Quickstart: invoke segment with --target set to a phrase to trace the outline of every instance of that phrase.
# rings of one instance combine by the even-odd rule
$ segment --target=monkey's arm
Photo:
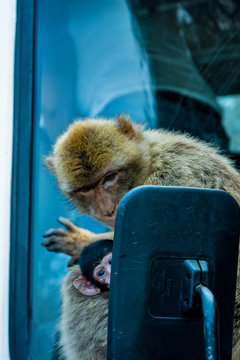
[[[46,247],[48,251],[57,252],[62,252],[66,254],[71,256],[68,266],[75,264],[79,258],[81,252],[84,247],[88,245],[92,242],[102,239],[113,239],[113,232],[109,232],[100,234],[97,234],[77,226],[67,219],[61,217],[57,220],[66,228],[52,229],[48,230],[44,235],[45,241],[41,244]]]
[[[73,285],[73,281],[81,274],[79,266],[73,266],[67,275],[65,276],[62,287],[62,303],[59,327],[60,335],[60,345],[67,360],[78,360],[106,360],[107,334],[108,310],[108,291],[98,295],[89,297],[81,294]]]

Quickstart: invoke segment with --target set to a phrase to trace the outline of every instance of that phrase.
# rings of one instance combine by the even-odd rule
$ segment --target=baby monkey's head
[[[92,296],[100,293],[109,289],[110,283],[111,270],[112,258],[112,253],[113,241],[107,239],[97,241],[85,247],[81,253],[79,263],[82,273],[79,277],[75,279],[73,283],[76,288],[83,294],[88,296]]]

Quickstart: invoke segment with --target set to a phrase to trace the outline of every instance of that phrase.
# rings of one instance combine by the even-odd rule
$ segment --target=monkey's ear
[[[50,155],[43,158],[44,165],[45,164],[48,168],[49,170],[55,172],[54,163],[53,156]]]
[[[88,280],[82,275],[81,275],[74,279],[73,284],[78,291],[82,294],[88,296],[93,296],[98,294],[101,293],[101,290]]]
[[[129,116],[125,115],[119,115],[117,118],[117,124],[119,131],[125,134],[131,139],[136,139],[140,136],[139,135],[135,130],[131,122],[131,120]]]

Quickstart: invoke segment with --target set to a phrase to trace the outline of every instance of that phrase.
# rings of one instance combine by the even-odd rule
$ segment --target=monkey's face
[[[93,272],[93,277],[98,283],[102,285],[106,285],[109,289],[110,285],[111,270],[112,258],[112,253],[108,253],[103,257],[101,261],[95,268]]]
[[[117,169],[115,170],[108,171],[102,175],[96,183],[78,188],[74,190],[67,194],[68,196],[75,204],[81,211],[88,214],[95,219],[103,223],[109,227],[114,228],[117,209],[120,201],[124,194],[130,190],[132,186],[131,178],[128,178],[129,172],[127,175],[127,171]]]
[[[57,177],[59,186],[63,192],[76,206],[81,212],[88,215],[112,228],[114,227],[117,208],[122,197],[131,189],[136,186],[143,184],[147,171],[146,169],[149,165],[149,160],[145,153],[144,140],[140,128],[132,125],[129,121],[122,117],[119,117],[117,122],[99,119],[82,121],[73,123],[65,133],[59,137],[54,147],[54,151],[52,156],[45,159],[46,163],[55,173]]]

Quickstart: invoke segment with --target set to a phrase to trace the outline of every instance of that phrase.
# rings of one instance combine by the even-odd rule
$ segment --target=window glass
[[[133,32],[131,18],[127,3],[121,0],[110,1],[60,1],[52,1],[42,0],[37,2],[36,21],[35,110],[34,116],[33,169],[31,236],[31,287],[30,291],[31,301],[31,356],[35,359],[47,359],[51,357],[51,350],[55,340],[55,327],[59,312],[60,298],[59,294],[60,282],[65,273],[68,259],[66,255],[49,253],[41,246],[42,236],[48,229],[61,226],[56,222],[59,216],[66,217],[81,226],[96,232],[104,231],[104,227],[87,217],[79,214],[57,190],[56,181],[43,164],[43,157],[49,153],[56,138],[74,119],[86,117],[114,116],[121,113],[128,113],[137,121],[151,127],[156,126],[155,113],[153,109],[153,96],[150,92],[150,77],[146,61]]]
[[[218,97],[218,102],[220,105],[222,109],[223,113],[223,125],[227,135],[228,135],[229,141],[229,149],[231,153],[240,154],[240,95],[230,95],[228,96],[224,96]]]
[[[31,309],[30,350],[32,359],[51,359],[53,346],[56,340],[56,327],[60,305],[60,282],[66,271],[68,256],[61,254],[48,253],[41,245],[42,236],[48,229],[60,227],[56,220],[60,216],[66,217],[80,226],[96,232],[104,231],[104,227],[85,216],[79,214],[57,190],[56,181],[43,164],[43,157],[49,153],[58,135],[62,133],[73,120],[86,117],[113,117],[121,113],[128,113],[134,121],[143,124],[148,128],[156,128],[161,127],[172,130],[186,131],[204,140],[213,142],[225,150],[240,154],[239,78],[240,38],[239,4],[237,0],[221,1],[125,0],[60,0],[37,0],[36,5],[36,33],[33,152],[33,171],[31,229],[30,291]]]

